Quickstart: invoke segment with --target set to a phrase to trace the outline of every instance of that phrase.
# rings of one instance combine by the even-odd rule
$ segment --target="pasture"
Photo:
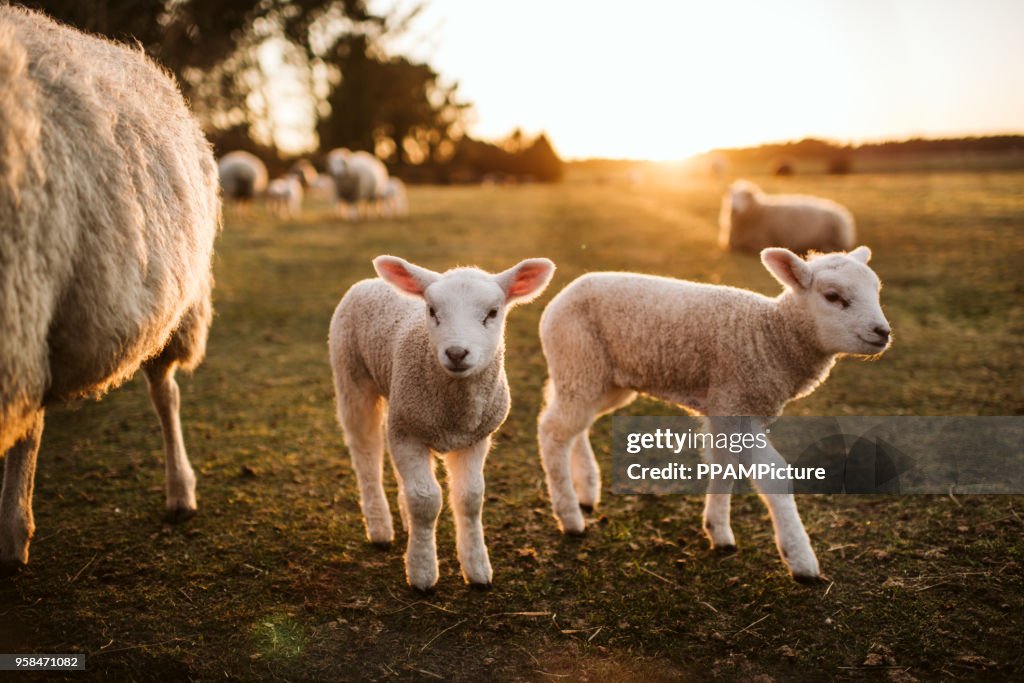
[[[339,222],[326,206],[313,206],[298,220],[280,222],[264,213],[230,214],[216,248],[215,317],[207,360],[192,378],[181,378],[184,436],[197,474],[200,514],[180,527],[163,523],[163,448],[141,376],[103,401],[50,410],[39,460],[31,563],[20,575],[0,581],[0,652],[86,652],[89,678],[150,679],[672,680],[683,675],[730,680],[979,677],[1019,680],[1024,673],[1024,497],[803,497],[800,510],[829,582],[809,587],[791,582],[777,556],[764,506],[749,495],[734,500],[735,555],[713,554],[700,530],[700,497],[625,497],[608,494],[585,538],[562,538],[551,515],[534,439],[545,368],[535,330],[544,303],[576,276],[590,270],[625,269],[746,287],[774,295],[779,287],[756,258],[717,250],[718,181],[665,177],[637,187],[577,178],[557,186],[411,188],[409,219],[356,224]],[[389,551],[365,542],[354,477],[336,420],[325,341],[331,312],[347,286],[372,274],[371,257],[392,253],[437,270],[461,263],[501,270],[528,256],[548,256],[560,266],[545,297],[510,314],[506,360],[514,405],[489,457],[484,517],[496,582],[488,592],[466,588],[458,574],[450,513],[442,511],[437,542],[442,573],[435,595],[421,596],[405,586],[402,535]],[[787,414],[887,415],[1007,415],[1024,413],[1024,172],[950,173],[754,178],[768,191],[799,191],[827,195],[851,207],[884,285],[882,301],[896,337],[893,348],[877,363],[841,359],[828,382]],[[595,428],[594,446],[607,471],[610,424],[606,419]],[[672,414],[673,408],[642,399],[628,409],[639,414]],[[394,512],[394,481],[386,474]]]

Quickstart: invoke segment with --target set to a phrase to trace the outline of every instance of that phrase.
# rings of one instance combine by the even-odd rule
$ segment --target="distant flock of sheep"
[[[397,177],[389,176],[386,166],[376,157],[366,152],[340,148],[331,151],[326,158],[326,172],[321,175],[307,159],[300,160],[293,165],[287,174],[269,181],[266,166],[257,156],[245,151],[233,151],[224,155],[218,165],[221,191],[225,202],[244,205],[256,198],[263,197],[270,212],[283,219],[296,218],[301,214],[304,196],[307,190],[334,201],[339,214],[351,220],[377,215],[390,218],[403,217],[409,212],[405,184]]]
[[[0,303],[0,452],[7,452],[0,506],[0,564],[24,565],[34,527],[31,505],[36,460],[46,408],[77,397],[101,395],[143,368],[163,431],[166,453],[166,507],[174,520],[196,512],[195,477],[183,444],[175,369],[193,369],[203,358],[211,315],[211,254],[221,219],[220,197],[242,200],[263,194],[292,213],[303,189],[321,181],[311,166],[299,163],[289,176],[269,182],[263,163],[242,151],[223,156],[219,170],[208,145],[172,80],[140,52],[57,25],[40,13],[0,6]],[[778,416],[787,403],[815,391],[840,355],[878,356],[891,344],[890,328],[879,304],[880,283],[866,247],[855,247],[851,215],[836,204],[808,197],[768,197],[749,183],[736,183],[724,199],[722,246],[756,251],[783,291],[773,298],[736,288],[630,273],[589,273],[566,286],[545,308],[538,331],[549,374],[538,424],[539,447],[554,516],[565,534],[584,533],[584,512],[600,504],[601,478],[588,433],[594,420],[627,404],[641,392],[707,416],[716,431],[741,429],[726,416]],[[339,419],[356,474],[367,537],[374,543],[391,544],[395,533],[381,478],[386,447],[399,483],[399,512],[408,537],[406,564],[408,584],[426,591],[439,579],[434,528],[443,503],[433,461],[440,455],[448,471],[458,558],[466,582],[487,585],[493,577],[483,530],[484,464],[493,436],[510,411],[503,331],[509,310],[542,294],[556,270],[548,258],[527,259],[496,275],[470,266],[437,273],[391,255],[373,260],[377,278],[359,281],[343,296],[329,323],[329,350]],[[327,156],[327,172],[338,198],[356,212],[360,203],[396,200],[401,190],[376,158],[364,153],[336,150]],[[815,580],[821,572],[791,493],[764,493],[780,555],[794,579]],[[728,486],[719,486],[707,494],[703,528],[715,548],[733,548]],[[755,464],[783,462],[769,443],[746,454]],[[711,449],[706,456],[715,463],[733,462],[737,454]],[[756,421],[743,429],[763,435],[764,423]],[[793,251],[832,250],[803,257]]]

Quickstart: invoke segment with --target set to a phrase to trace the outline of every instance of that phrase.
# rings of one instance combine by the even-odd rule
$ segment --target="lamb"
[[[302,183],[298,177],[290,174],[288,176],[272,180],[267,186],[266,195],[268,208],[280,218],[293,218],[298,216],[301,212],[303,196],[303,188]]]
[[[399,179],[395,177],[390,177],[381,198],[382,210],[383,215],[387,217],[404,217],[408,215],[408,202],[405,184]]]
[[[489,586],[493,578],[482,526],[484,487],[483,468],[491,437],[508,415],[510,397],[504,366],[504,327],[508,309],[537,297],[549,283],[555,264],[544,258],[528,259],[495,276],[476,268],[457,268],[440,274],[392,256],[379,256],[372,262],[381,279],[362,280],[347,291],[337,307],[330,323],[329,350],[336,392],[338,415],[358,480],[361,505],[369,541],[385,546],[393,540],[392,518],[382,485],[383,440],[382,425],[386,417],[386,437],[399,488],[399,511],[409,539],[405,561],[408,583],[418,590],[431,590],[438,578],[434,527],[443,501],[434,472],[434,455],[442,456],[447,469],[456,533],[457,554],[466,583]]]
[[[203,358],[211,316],[211,250],[221,223],[217,168],[209,145],[171,78],[140,51],[79,32],[32,11],[0,6],[0,160],[0,394],[0,453],[6,453],[0,505],[0,564],[7,570],[27,564],[34,523],[31,504],[36,460],[47,407],[81,397],[98,397],[143,367],[162,428],[166,455],[166,506],[173,520],[187,517],[196,510],[195,479],[182,438],[175,368],[194,369]]]
[[[710,462],[726,464],[744,456],[754,463],[785,464],[765,435],[765,421],[778,416],[789,401],[809,395],[826,378],[839,355],[879,356],[891,344],[890,327],[879,304],[880,280],[867,265],[871,251],[864,245],[850,252],[812,256],[806,261],[787,249],[769,248],[760,253],[763,264],[785,289],[775,299],[737,288],[628,273],[591,273],[578,278],[555,297],[541,316],[540,335],[549,370],[545,406],[539,418],[539,445],[554,513],[564,533],[581,534],[586,526],[581,511],[593,508],[600,501],[600,473],[589,439],[589,429],[595,418],[624,406],[643,393],[707,416],[713,433],[751,433],[754,444],[769,443],[766,449],[751,448],[742,456],[713,449],[706,454]],[[791,493],[766,493],[762,488],[761,497],[771,513],[778,550],[793,577],[810,581],[820,576],[818,563]],[[714,548],[732,548],[736,544],[729,524],[729,486],[708,490],[703,526]],[[761,419],[738,421],[727,416],[751,416]]]
[[[766,195],[753,182],[738,180],[732,184],[721,202],[719,244],[722,249],[756,252],[769,247],[784,247],[800,253],[812,251],[828,252],[852,249],[856,240],[854,220],[849,211],[837,203],[826,199],[802,195]]]
[[[343,212],[344,205],[348,206],[348,217],[352,220],[357,219],[361,214],[368,215],[371,207],[381,200],[386,189],[388,181],[388,172],[383,163],[373,155],[362,151],[353,152],[347,149],[340,148],[331,151],[326,158],[326,170],[334,178],[339,212]]]
[[[256,197],[261,195],[266,191],[268,183],[268,174],[265,164],[256,156],[246,151],[238,150],[226,154],[222,157],[218,165],[220,183],[224,198],[233,203],[246,204]]]

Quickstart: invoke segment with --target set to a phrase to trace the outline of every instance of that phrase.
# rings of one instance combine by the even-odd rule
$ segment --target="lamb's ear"
[[[747,187],[735,185],[730,188],[730,203],[732,210],[741,213],[746,212],[752,202],[752,195]]]
[[[871,250],[866,246],[862,245],[847,253],[851,257],[865,264],[868,263],[872,255]]]
[[[769,272],[781,283],[787,287],[798,290],[807,289],[811,284],[813,275],[807,263],[797,255],[785,248],[766,248],[761,253],[762,262]]]
[[[380,255],[373,260],[373,264],[376,271],[381,278],[400,291],[415,296],[422,297],[426,288],[442,276],[438,273],[412,264],[398,257],[386,255]]]
[[[544,258],[531,258],[523,261],[511,268],[494,276],[496,281],[506,293],[506,300],[509,305],[528,302],[541,294],[549,283],[555,271],[555,265],[551,260]]]

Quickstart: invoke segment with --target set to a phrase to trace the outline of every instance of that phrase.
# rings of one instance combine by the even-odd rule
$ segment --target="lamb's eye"
[[[428,309],[429,316],[436,321],[437,319],[437,314],[435,308],[431,306]]]
[[[824,294],[824,298],[830,303],[839,304],[843,308],[847,308],[850,302],[845,299],[839,294],[835,292],[828,292]]]
[[[498,310],[496,309],[492,309],[488,312],[487,317],[487,319],[494,319],[496,318],[498,314]]]

